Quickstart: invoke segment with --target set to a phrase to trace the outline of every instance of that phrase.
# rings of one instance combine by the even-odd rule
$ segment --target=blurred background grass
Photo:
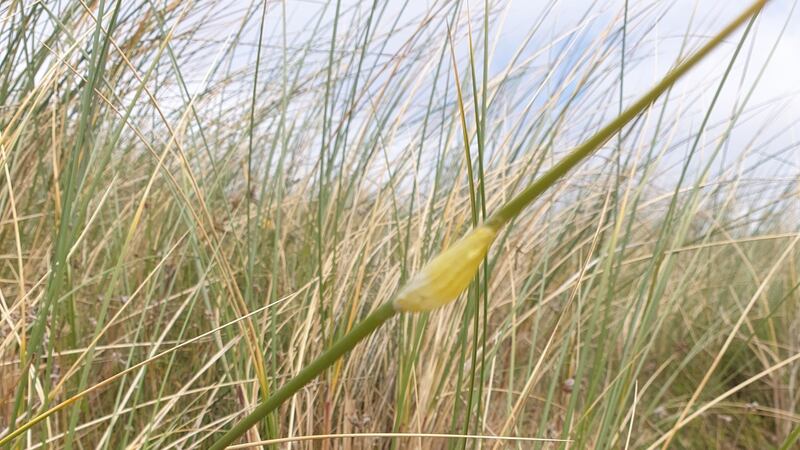
[[[0,188],[0,435],[79,391],[92,389],[88,395],[34,427],[14,448],[201,448],[377,305],[389,299],[410,273],[586,137],[741,9],[732,4],[684,8],[672,2],[554,2],[533,7],[507,2],[417,2],[77,1],[27,2],[11,0],[0,6],[0,160],[3,164]],[[800,308],[797,289],[798,191],[797,95],[779,82],[794,64],[788,51],[797,40],[794,3],[776,1],[756,21],[512,224],[499,239],[485,272],[462,300],[430,314],[398,317],[248,435],[249,440],[352,433],[425,433],[570,439],[572,444],[427,437],[345,437],[295,442],[291,448],[645,448],[658,446],[673,429],[676,448],[793,448],[800,424]],[[473,185],[471,189],[454,74],[462,84]]]

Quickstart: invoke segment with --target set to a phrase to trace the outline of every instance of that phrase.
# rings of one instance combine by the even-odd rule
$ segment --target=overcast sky
[[[796,0],[772,0],[756,23],[745,44],[714,111],[713,119],[724,120],[752,87],[756,86],[747,102],[750,108],[765,104],[770,106],[761,109],[757,118],[739,126],[732,142],[744,145],[756,134],[760,133],[772,139],[762,152],[767,153],[797,143],[800,136],[796,125],[800,116],[800,14],[795,7]],[[625,71],[625,99],[630,102],[664,75],[675,62],[687,36],[689,49],[695,49],[751,4],[751,0],[708,1],[704,0],[638,0],[629,2],[628,64]],[[496,14],[490,28],[491,77],[506,69],[511,57],[522,48],[523,53],[534,54],[564,36],[582,35],[569,50],[579,54],[579,46],[595,40],[598,34],[621,29],[625,0],[562,0],[558,1],[524,0],[496,0],[489,2]],[[742,34],[741,29],[701,65],[681,81],[676,89],[678,98],[682,92],[697,91],[698,86],[707,89],[707,96],[696,105],[699,115],[707,108],[714,90]],[[308,16],[318,10],[320,4],[298,2],[290,6],[291,22],[296,24],[307,23]],[[443,3],[438,0],[412,0],[401,14],[410,20]],[[776,171],[796,175],[800,164],[798,151],[784,152]],[[484,8],[484,0],[470,0],[468,9],[473,21],[473,36],[480,36],[480,23]],[[523,42],[530,31],[541,20],[541,28],[529,43]],[[455,26],[464,32],[466,11]],[[405,2],[393,0],[389,7],[399,10]],[[385,19],[377,25],[386,28],[391,23]],[[545,60],[558,57],[552,53],[541,56]]]
[[[798,122],[800,110],[800,11],[794,8],[796,0],[772,0],[757,20],[745,43],[712,114],[712,122],[724,123],[747,96],[748,118],[737,125],[726,150],[730,161],[743,154],[769,176],[796,177],[800,167]],[[490,27],[490,79],[508,70],[511,59],[517,52],[537,58],[532,65],[547,67],[564,54],[556,72],[567,72],[586,46],[611,41],[613,58],[621,57],[619,41],[602,39],[622,29],[625,0],[489,0],[492,20]],[[697,48],[751,4],[751,0],[630,0],[623,104],[631,102],[661,78],[675,63],[683,46],[684,53]],[[336,1],[304,0],[268,3],[264,42],[276,53],[265,56],[268,61],[280,61],[282,11],[285,6],[289,44],[303,45],[312,41],[312,55],[303,64],[325,64],[331,32],[314,33],[312,25],[321,13],[326,20],[332,20]],[[671,101],[686,114],[681,132],[688,134],[696,131],[698,123],[712,101],[713,95],[743,33],[741,29],[676,85]],[[379,33],[387,33],[394,21],[412,25],[394,33],[393,43],[383,49],[386,63],[399,51],[414,26],[432,9],[453,4],[452,0],[389,0],[387,13],[374,25]],[[471,19],[479,58],[484,57],[480,40],[485,0],[470,0],[453,26],[458,54],[466,55],[467,14]],[[241,0],[223,0],[218,3],[226,18],[217,29],[205,33],[221,42],[238,28],[233,26],[246,9],[260,3]],[[371,1],[343,0],[339,34],[349,32],[348,21],[357,20],[363,26],[369,14]],[[522,101],[536,89],[542,78],[532,72],[525,88],[513,93]],[[244,67],[253,68],[255,46],[244,46],[238,59]],[[257,19],[249,22],[249,42],[257,42]],[[440,21],[441,35],[434,43],[447,42],[445,24]],[[700,151],[697,168],[711,151]],[[617,89],[618,83],[609,77],[607,89]],[[538,24],[538,28],[530,42],[525,39]],[[610,67],[620,66],[618,60],[606,61]],[[355,49],[342,46],[336,50],[346,52]]]

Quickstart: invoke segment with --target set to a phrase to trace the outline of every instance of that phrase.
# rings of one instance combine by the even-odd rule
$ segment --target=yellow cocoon
[[[479,268],[481,262],[486,255],[497,234],[497,230],[487,225],[483,225],[474,229],[454,244],[431,260],[416,274],[409,281],[400,291],[394,301],[395,310],[406,312],[420,312],[433,310],[455,300],[467,287]]]

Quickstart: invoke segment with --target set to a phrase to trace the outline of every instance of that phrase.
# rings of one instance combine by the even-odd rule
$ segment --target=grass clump
[[[723,41],[712,15],[692,17],[669,66],[689,68],[716,44],[724,43],[722,67],[700,66],[686,82],[671,86],[682,72],[659,67],[656,88],[645,92],[627,73],[657,53],[649,44],[673,42],[657,33],[671,6],[659,1],[619,6],[593,2],[561,34],[546,31],[557,11],[548,6],[529,22],[519,46],[501,60],[497,48],[508,5],[443,3],[421,10],[411,2],[329,2],[309,13],[290,3],[101,1],[92,3],[11,2],[3,6],[0,36],[8,48],[0,57],[0,144],[4,181],[0,186],[4,262],[0,271],[0,443],[15,448],[207,448],[244,436],[250,445],[290,442],[301,448],[434,448],[560,446],[603,448],[708,447],[791,447],[797,440],[797,372],[796,175],[784,161],[797,147],[774,117],[791,99],[764,99],[755,91],[783,34],[772,35],[765,60],[754,49],[759,21]],[[464,268],[428,302],[429,281],[418,274],[445,274],[455,261]],[[437,311],[396,317],[395,293],[402,308]],[[253,427],[234,425],[255,409]],[[459,242],[469,222],[478,231]]]

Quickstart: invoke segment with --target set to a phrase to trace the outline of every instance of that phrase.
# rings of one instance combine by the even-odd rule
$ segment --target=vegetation
[[[508,4],[437,2],[427,10],[412,2],[325,2],[311,13],[287,2],[164,1],[12,2],[2,7],[0,69],[0,159],[3,163],[0,217],[0,445],[15,448],[206,448],[323,352],[354,336],[365,339],[292,396],[245,434],[248,443],[298,442],[292,448],[656,448],[792,448],[800,437],[798,260],[796,142],[773,118],[793,98],[761,99],[756,91],[786,28],[778,31],[765,58],[753,57],[759,21],[749,22],[725,42],[723,66],[699,66],[706,76],[678,85],[626,118],[601,149],[561,181],[548,177],[569,152],[633,104],[645,89],[625,75],[645,62],[669,3],[587,4],[565,34],[548,33],[546,24],[556,20],[554,5],[535,12],[520,46],[497,67],[495,57]],[[396,315],[370,334],[358,319],[383,310],[426,261],[494,212],[506,223],[463,299],[429,313]],[[690,14],[676,59],[694,53],[722,26]],[[550,180],[533,198],[523,188]],[[679,63],[672,59],[655,80]]]

